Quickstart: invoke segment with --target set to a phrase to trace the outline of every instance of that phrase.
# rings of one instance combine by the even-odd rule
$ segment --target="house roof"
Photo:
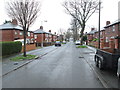
[[[89,34],[95,34],[93,33],[97,32],[97,30],[93,30],[88,33]]]
[[[0,25],[0,30],[13,29],[23,30],[22,27],[18,26],[20,25],[15,25],[11,23],[8,23]]]
[[[115,21],[115,22],[104,27],[105,28],[109,27],[113,25],[118,24],[120,23],[120,20],[119,20]]]
[[[45,34],[49,34],[49,33],[44,31],[41,29],[37,29],[37,30],[33,32],[36,34],[40,34],[44,33]]]

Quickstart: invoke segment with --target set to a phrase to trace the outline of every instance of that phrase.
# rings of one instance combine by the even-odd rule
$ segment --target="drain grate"
[[[81,58],[85,58],[82,56],[78,57]]]

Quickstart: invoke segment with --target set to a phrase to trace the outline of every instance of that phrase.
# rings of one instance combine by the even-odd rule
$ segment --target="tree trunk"
[[[80,42],[81,46],[83,43],[83,38],[85,26],[85,24],[84,24],[81,30],[81,35],[80,33],[81,42],[80,40],[81,44]]]
[[[24,47],[23,52],[24,52],[23,56],[26,57],[26,30],[27,29],[23,28],[24,36]]]

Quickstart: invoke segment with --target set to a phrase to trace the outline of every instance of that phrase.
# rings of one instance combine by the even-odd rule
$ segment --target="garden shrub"
[[[2,56],[10,55],[13,54],[21,52],[22,48],[22,43],[18,41],[14,42],[10,41],[12,42],[0,42],[0,43],[2,46]]]

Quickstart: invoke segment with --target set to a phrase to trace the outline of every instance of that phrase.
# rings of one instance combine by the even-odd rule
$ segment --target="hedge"
[[[22,43],[18,41],[14,42],[0,42],[0,43],[2,46],[2,56],[10,55],[13,54],[21,52],[22,48]]]

